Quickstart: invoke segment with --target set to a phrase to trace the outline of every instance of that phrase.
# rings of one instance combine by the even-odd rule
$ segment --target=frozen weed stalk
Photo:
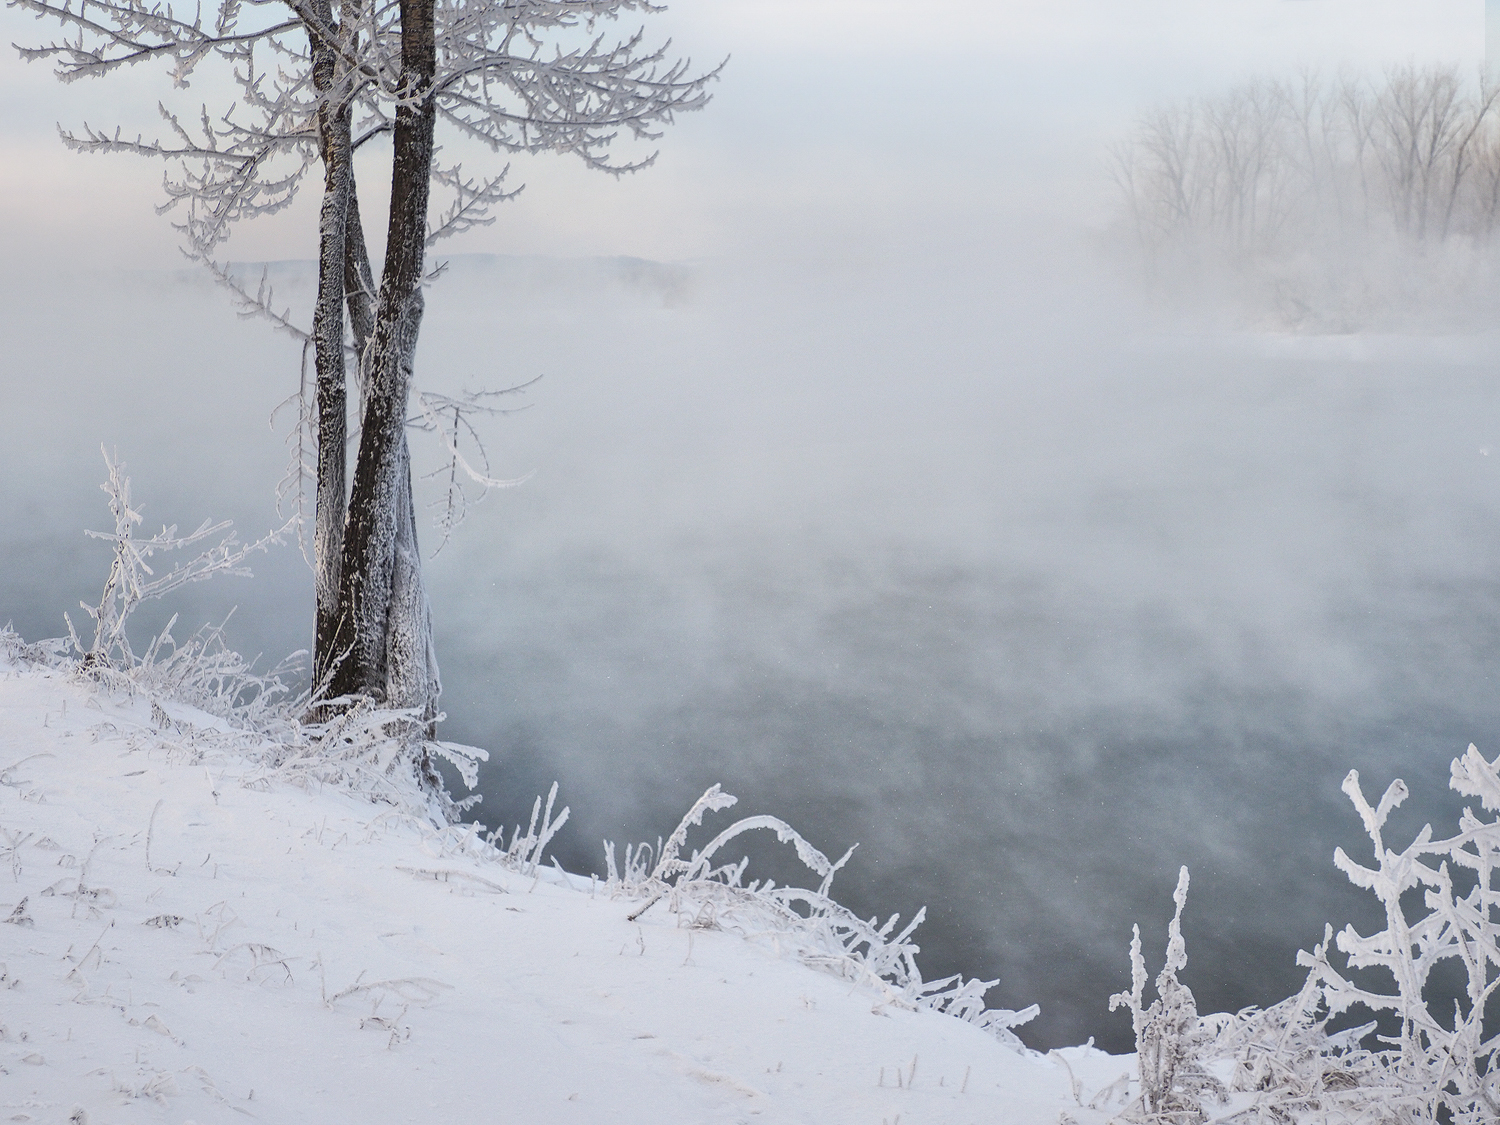
[[[1180,923],[1189,885],[1189,870],[1182,866],[1173,896],[1176,908],[1169,929],[1165,963],[1155,982],[1158,998],[1145,1008],[1144,993],[1147,980],[1139,926],[1134,926],[1131,947],[1132,990],[1113,995],[1108,1003],[1111,1011],[1124,1005],[1131,1013],[1137,1046],[1140,1087],[1138,1101],[1124,1114],[1128,1120],[1179,1125],[1205,1121],[1201,1103],[1204,1094],[1211,1093],[1221,1099],[1225,1092],[1221,1083],[1204,1069],[1201,1053],[1206,1034],[1191,990],[1178,979],[1178,971],[1186,967],[1187,957]]]
[[[142,522],[141,512],[132,506],[130,479],[124,475],[125,464],[102,449],[109,476],[101,489],[107,493],[116,528],[111,532],[85,531],[88,537],[112,542],[114,555],[98,606],[82,605],[95,624],[93,641],[85,651],[68,619],[71,641],[86,665],[118,663],[127,670],[152,659],[162,644],[170,641],[165,629],[142,658],[135,657],[125,629],[131,615],[142,602],[158,599],[183,586],[222,575],[251,576],[243,561],[251,554],[280,542],[283,528],[251,544],[241,547],[229,521],[205,521],[192,533],[179,537],[176,525],[166,526],[148,539],[137,539],[134,526]],[[217,536],[219,541],[158,577],[148,562],[153,556],[207,543]]]

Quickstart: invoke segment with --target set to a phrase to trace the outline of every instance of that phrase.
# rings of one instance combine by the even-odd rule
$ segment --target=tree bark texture
[[[316,114],[325,181],[319,221],[320,244],[318,290],[313,329],[316,373],[317,459],[314,538],[315,608],[314,683],[324,683],[337,659],[336,635],[346,491],[347,400],[344,343],[344,309],[346,258],[346,227],[353,187],[350,112],[330,95],[338,79],[338,52],[323,36],[310,32],[314,86],[324,99]],[[330,0],[318,0],[313,11],[325,29],[333,27]]]
[[[386,254],[366,376],[366,405],[344,532],[335,643],[340,653],[348,651],[333,673],[331,695],[371,695],[391,706],[420,707],[428,720],[435,716],[438,685],[416,539],[405,428],[416,346],[423,310],[422,282],[435,120],[433,81],[436,67],[434,0],[401,0],[403,100],[398,104],[394,122],[391,202]]]

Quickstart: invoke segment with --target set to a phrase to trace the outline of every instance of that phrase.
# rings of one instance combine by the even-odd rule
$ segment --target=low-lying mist
[[[443,391],[542,380],[485,434],[492,473],[529,481],[486,497],[429,566],[450,737],[490,748],[480,820],[514,824],[555,778],[574,813],[557,855],[576,870],[599,868],[601,839],[655,841],[711,782],[789,820],[828,853],[862,845],[834,888],[862,914],[926,907],[924,970],[999,977],[991,1003],[1044,1009],[1023,1037],[1041,1047],[1085,1039],[1127,1050],[1129,1024],[1104,1008],[1125,981],[1131,922],[1159,947],[1178,864],[1192,868],[1187,977],[1204,1011],[1275,1002],[1298,985],[1294,951],[1370,908],[1331,865],[1335,843],[1355,854],[1363,835],[1337,784],[1355,766],[1375,791],[1399,773],[1415,790],[1407,828],[1443,813],[1447,761],[1498,727],[1491,673],[1500,644],[1494,385],[1488,335],[1306,337],[1181,331],[1150,310],[1127,267],[1102,267],[1081,236],[1032,232],[992,239],[964,257],[789,263],[773,256],[682,263],[459,257],[431,292],[418,366],[425,386]],[[148,524],[232,516],[248,535],[275,524],[272,495],[287,454],[266,416],[297,384],[300,346],[236,316],[206,279],[167,273],[46,279],[4,294],[14,370],[0,463],[7,480],[0,609],[30,639],[62,632],[61,612],[97,592],[108,560],[80,529],[104,526],[102,441],[128,461]],[[202,586],[176,606],[193,625],[237,605],[230,641],[271,661],[310,641],[310,573],[290,546],[259,564],[256,581]],[[272,266],[280,304],[310,304],[311,264]],[[441,467],[441,448],[416,443],[417,466]],[[418,503],[442,500],[443,480],[427,480]]]
[[[1276,1001],[1299,983],[1293,953],[1321,936],[1323,921],[1362,920],[1366,905],[1330,864],[1333,846],[1359,847],[1359,827],[1337,784],[1356,765],[1377,784],[1400,772],[1419,794],[1414,821],[1442,805],[1448,760],[1495,725],[1486,687],[1495,652],[1492,397],[1483,339],[1163,338],[1090,275],[1043,280],[1013,257],[979,281],[899,271],[792,279],[697,271],[692,305],[637,310],[600,331],[617,358],[584,372],[571,340],[534,364],[569,371],[569,419],[538,448],[521,445],[550,421],[516,418],[516,468],[550,467],[501,503],[516,514],[510,533],[462,538],[449,562],[473,598],[466,616],[439,615],[444,652],[476,676],[448,686],[452,730],[498,751],[484,779],[489,814],[514,822],[554,776],[574,798],[573,864],[598,865],[597,838],[654,838],[712,781],[809,829],[827,851],[863,844],[841,883],[863,912],[928,905],[927,968],[1000,977],[995,1002],[1044,1004],[1029,1041],[1129,1044],[1128,1029],[1103,1011],[1123,979],[1130,922],[1164,928],[1177,863],[1195,870],[1187,936],[1201,1004],[1216,1009]],[[564,487],[580,511],[552,499]]]

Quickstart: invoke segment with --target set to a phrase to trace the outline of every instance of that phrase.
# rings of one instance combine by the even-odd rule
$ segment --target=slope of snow
[[[1048,1057],[1020,1053],[955,1017],[886,1007],[877,991],[813,971],[766,942],[686,927],[661,905],[628,922],[638,904],[611,900],[597,885],[553,871],[532,879],[455,852],[433,828],[338,790],[307,791],[260,775],[254,766],[194,736],[219,721],[183,708],[109,696],[60,672],[0,662],[0,1122],[434,1122],[462,1113],[480,1120],[637,1123],[758,1122],[1044,1123],[1105,1118],[1079,1105],[1133,1068],[1131,1060],[1080,1047]]]

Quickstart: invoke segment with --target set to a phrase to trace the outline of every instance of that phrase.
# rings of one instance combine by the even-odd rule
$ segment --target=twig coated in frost
[[[341,1000],[354,996],[380,993],[393,995],[407,1003],[429,1004],[443,992],[451,990],[452,986],[429,977],[407,977],[363,983],[358,982],[325,999],[325,1005],[331,1007]]]
[[[861,919],[829,897],[832,878],[852,856],[852,847],[836,864],[778,817],[752,816],[730,825],[688,858],[681,856],[691,829],[701,824],[706,813],[732,807],[737,801],[715,784],[696,801],[673,833],[655,850],[656,862],[649,865],[642,857],[652,849],[627,847],[624,871],[619,871],[613,845],[605,843],[610,893],[645,901],[626,916],[633,921],[654,905],[663,902],[694,925],[735,930],[749,937],[766,937],[779,947],[786,940],[805,964],[875,987],[888,1005],[934,1009],[978,1025],[1012,1046],[1021,1046],[1010,1030],[1037,1015],[1036,1005],[1019,1012],[985,1008],[982,995],[996,982],[965,981],[956,976],[925,982],[916,964],[917,947],[909,938],[926,915],[923,909],[898,933],[899,916],[893,916],[882,925]],[[715,866],[715,857],[728,842],[752,830],[770,830],[781,842],[792,844],[800,860],[820,879],[818,890],[743,882],[747,861]]]

